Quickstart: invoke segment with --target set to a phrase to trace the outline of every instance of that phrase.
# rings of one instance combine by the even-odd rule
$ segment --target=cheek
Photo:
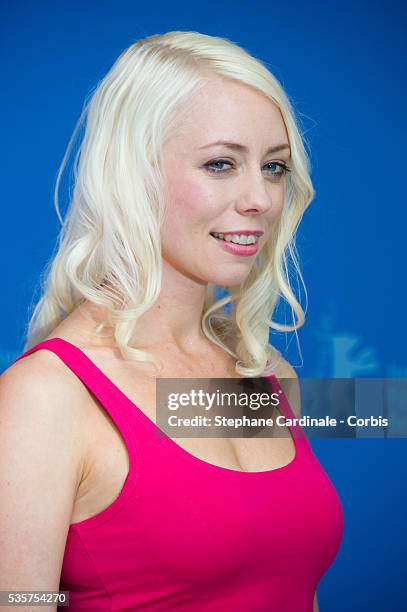
[[[168,226],[188,229],[188,231],[199,232],[206,228],[210,229],[211,223],[216,212],[216,205],[217,199],[210,189],[206,186],[201,185],[196,180],[184,181],[169,184],[167,190],[168,195],[167,204],[167,218]]]
[[[272,205],[268,213],[268,218],[271,223],[276,222],[280,218],[284,208],[285,198],[285,194],[283,186],[277,190],[273,191],[271,195],[271,199]]]
[[[214,199],[207,189],[194,180],[187,181],[184,176],[182,181],[173,182],[167,185],[167,209],[161,233],[162,253],[165,259],[175,265],[180,261],[186,261],[196,253],[196,245],[212,228],[214,213]]]

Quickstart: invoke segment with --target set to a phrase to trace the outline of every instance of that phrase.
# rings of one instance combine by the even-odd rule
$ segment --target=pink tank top
[[[129,472],[119,495],[110,505],[94,516],[70,525],[67,537],[59,589],[70,591],[70,606],[58,609],[77,611],[87,610],[131,612],[136,610],[191,612],[312,612],[314,595],[319,581],[336,556],[343,535],[343,511],[334,486],[316,458],[302,429],[298,425],[290,428],[296,451],[294,459],[286,466],[261,472],[244,472],[214,465],[189,453],[168,436],[158,434],[158,426],[132,402],[79,348],[60,338],[53,338],[39,343],[18,357],[16,361],[39,349],[51,350],[75,373],[108,413],[123,437],[129,456]],[[295,417],[283,392],[279,406],[286,417]],[[273,392],[281,389],[277,377],[267,376]]]

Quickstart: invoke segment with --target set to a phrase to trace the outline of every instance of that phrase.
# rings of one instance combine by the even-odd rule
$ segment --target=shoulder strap
[[[290,404],[284,392],[281,384],[278,378],[273,374],[264,377],[271,385],[273,392],[278,393],[279,397],[279,407],[281,414],[285,416],[285,418],[290,419],[296,419],[297,417],[290,405]],[[293,437],[304,439],[308,441],[305,433],[302,427],[297,424],[288,427],[290,428]]]
[[[154,433],[156,438],[167,437],[147,415],[122,392],[92,361],[81,349],[64,339],[56,337],[42,341],[29,349],[17,358],[15,362],[36,351],[42,349],[50,350],[56,354],[78,377],[99,401],[118,427],[126,441],[134,442],[134,428],[130,425],[133,417],[147,429],[147,433]],[[279,409],[286,418],[295,419],[296,417],[277,377],[272,374],[264,377],[271,386],[273,392],[279,393],[280,399]],[[289,427],[294,437],[307,439],[304,431],[300,425],[294,425]]]
[[[135,432],[133,424],[135,418],[143,427],[148,429],[145,433],[157,433],[158,429],[155,423],[114,384],[81,349],[67,341],[57,337],[42,341],[29,349],[17,358],[15,362],[36,351],[42,349],[50,350],[60,358],[67,366],[85,385],[99,401],[119,429],[128,445],[133,447]]]

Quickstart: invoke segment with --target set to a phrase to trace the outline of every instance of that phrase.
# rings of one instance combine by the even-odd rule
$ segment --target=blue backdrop
[[[120,0],[37,2],[25,0],[1,2],[2,112],[1,183],[3,284],[1,314],[0,372],[21,352],[28,309],[41,273],[54,248],[59,226],[52,199],[57,170],[86,96],[125,48],[141,36],[173,30],[193,30],[229,38],[265,61],[285,87],[300,118],[311,150],[312,176],[317,195],[305,215],[298,234],[298,246],[309,299],[306,324],[297,335],[272,334],[272,340],[295,367],[300,377],[398,377],[407,375],[405,316],[405,227],[407,220],[404,181],[406,122],[406,3],[393,1],[283,2],[225,0],[211,3],[127,2]],[[406,471],[406,439],[312,440],[313,449],[338,490],[345,511],[344,541],[336,559],[317,587],[321,611],[341,612],[345,609],[374,612],[407,609],[406,566],[406,498],[404,482],[399,484]],[[67,179],[62,182],[62,213],[67,201]],[[278,319],[290,321],[290,311],[280,307]]]

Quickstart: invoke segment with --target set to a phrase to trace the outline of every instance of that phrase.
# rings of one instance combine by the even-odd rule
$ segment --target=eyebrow
[[[229,148],[240,151],[248,151],[247,147],[238,143],[220,140],[215,142],[205,145],[198,149],[203,149],[218,145],[223,145]],[[271,147],[266,151],[265,155],[278,152],[286,149],[290,150],[290,146],[286,143],[282,143]]]

